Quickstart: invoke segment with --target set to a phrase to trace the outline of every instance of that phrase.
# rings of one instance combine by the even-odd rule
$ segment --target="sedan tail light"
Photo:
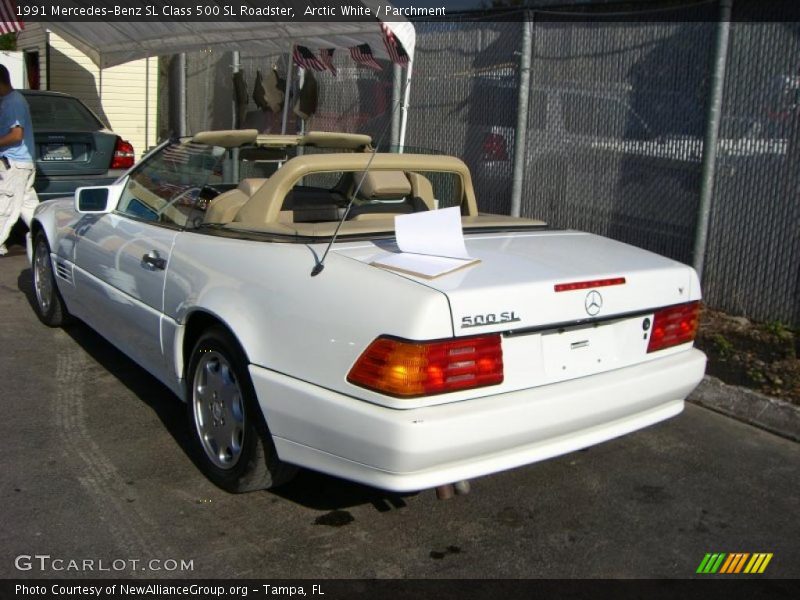
[[[120,138],[117,138],[110,169],[126,169],[133,166],[135,159],[134,149],[131,143]]]
[[[373,341],[358,359],[346,378],[351,383],[389,395],[401,397],[417,397],[499,384],[503,382],[503,360],[500,334],[441,341],[417,342],[382,336]]]
[[[699,321],[700,301],[667,307],[654,312],[654,320],[647,351],[649,353],[693,341],[697,333]]]

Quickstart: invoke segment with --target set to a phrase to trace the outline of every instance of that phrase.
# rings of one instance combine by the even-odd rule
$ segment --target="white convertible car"
[[[577,231],[554,230],[541,221],[479,214],[468,167],[455,157],[372,153],[370,137],[351,134],[263,135],[247,130],[210,132],[159,146],[112,186],[79,189],[74,198],[44,202],[37,208],[29,244],[39,316],[45,324],[57,327],[73,316],[91,326],[185,401],[199,464],[211,481],[232,493],[265,488],[287,481],[298,465],[392,491],[409,491],[447,485],[556,456],[632,432],[678,414],[705,371],[705,356],[693,347],[701,295],[698,278],[690,267],[623,243]],[[459,206],[467,249],[480,263],[431,279],[374,266],[375,257],[395,250],[395,216]],[[321,273],[316,268],[339,224],[340,229]]]

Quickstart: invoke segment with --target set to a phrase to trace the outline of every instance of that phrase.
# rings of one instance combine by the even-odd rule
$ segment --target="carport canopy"
[[[388,59],[381,23],[377,18],[367,21],[267,21],[255,17],[248,20],[189,21],[165,20],[156,21],[86,22],[45,22],[45,26],[79,49],[102,69],[142,58],[178,53],[208,50],[234,50],[264,54],[288,53],[295,43],[315,51],[325,48],[345,49],[368,43],[375,57]],[[400,17],[393,16],[391,21],[383,22],[402,44],[411,61],[413,61],[415,42],[415,26]],[[270,6],[298,9],[296,2],[289,0],[271,0]],[[354,0],[350,4],[373,8],[373,15],[378,4],[372,0]],[[325,0],[308,0],[304,3],[311,7],[324,8],[331,4]],[[228,1],[208,2],[219,5],[221,12]],[[256,6],[257,3],[243,1],[238,4]],[[75,5],[84,4],[76,0]]]
[[[392,16],[392,21],[382,21],[377,18],[361,21],[269,21],[254,17],[247,20],[181,21],[168,19],[162,20],[108,22],[64,21],[45,22],[44,26],[57,34],[84,53],[102,69],[142,58],[205,50],[239,51],[265,55],[291,52],[294,45],[303,46],[317,53],[321,49],[332,48],[347,52],[353,47],[368,44],[373,55],[378,58],[391,59],[385,45],[384,25],[402,45],[408,57],[405,88],[400,119],[399,146],[403,147],[407,125],[408,105],[416,36],[413,24],[399,16]],[[387,3],[374,0],[354,0],[348,4],[371,9],[372,14],[376,14],[379,6],[385,10]],[[271,0],[270,7],[299,10],[297,3],[290,0]],[[304,6],[326,10],[330,5],[329,0],[306,0]],[[206,4],[218,4],[221,15],[229,1],[211,1]],[[261,6],[255,2],[244,0],[238,5]],[[71,4],[80,6],[92,3],[74,0]],[[284,110],[283,131],[286,126],[286,106]]]

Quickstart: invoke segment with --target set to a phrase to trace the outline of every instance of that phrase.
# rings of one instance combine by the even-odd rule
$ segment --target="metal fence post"
[[[525,12],[522,22],[522,38],[520,62],[520,72],[518,96],[518,111],[514,145],[514,158],[513,162],[510,215],[517,217],[521,215],[521,201],[524,177],[525,155],[530,87],[530,79],[533,29],[532,14]]]
[[[240,178],[239,147],[232,148],[232,173],[233,181],[238,182]],[[232,51],[232,71],[235,76],[241,69],[240,51]],[[235,91],[232,97],[232,122],[231,129],[237,129],[237,116],[238,108]],[[239,121],[238,125],[243,128],[244,126],[245,115],[239,115]],[[246,108],[244,112],[246,113]]]
[[[232,60],[232,72],[234,76],[239,72],[241,67],[240,62],[240,51],[233,51],[231,56]],[[235,94],[232,95],[232,114],[231,129],[237,129],[237,116],[238,108]],[[244,115],[241,115],[241,121],[244,121]]]
[[[177,83],[178,89],[178,134],[181,138],[187,135],[187,84],[186,61],[186,54],[181,52],[178,56],[178,79]]]
[[[716,163],[726,67],[730,32],[730,28],[733,0],[720,0],[720,7],[715,50],[703,151],[700,198],[693,255],[693,264],[698,276],[702,278],[707,245],[714,186]]]

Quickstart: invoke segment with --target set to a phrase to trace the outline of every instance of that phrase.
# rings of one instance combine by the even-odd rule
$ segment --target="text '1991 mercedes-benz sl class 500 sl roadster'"
[[[577,231],[552,229],[540,221],[479,213],[469,170],[455,157],[372,152],[369,136],[349,134],[262,135],[253,130],[207,132],[162,144],[111,186],[82,188],[71,198],[43,202],[36,211],[29,245],[39,317],[45,324],[58,327],[73,316],[89,325],[185,400],[198,462],[211,482],[235,493],[284,483],[300,466],[392,491],[409,491],[447,485],[553,457],[632,432],[678,414],[705,371],[705,356],[693,347],[701,295],[698,278],[690,267],[620,242]],[[434,276],[375,265],[377,258],[398,253],[396,230],[404,217],[455,208],[470,265]]]

